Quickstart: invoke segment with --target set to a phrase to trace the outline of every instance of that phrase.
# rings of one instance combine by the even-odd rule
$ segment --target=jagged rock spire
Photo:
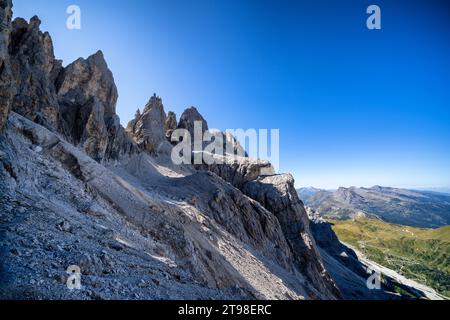
[[[54,81],[61,69],[61,61],[55,59],[52,40],[49,34],[41,32],[39,28],[41,22],[36,15],[28,22],[21,18],[13,20],[9,50],[11,60],[12,70],[14,75],[12,84],[16,90],[13,102],[13,111],[14,111],[52,130],[57,130],[60,112],[55,88]]]
[[[136,112],[135,119],[129,122],[127,127],[127,131],[133,138],[136,143],[143,149],[150,153],[155,155],[159,153],[168,153],[170,149],[170,145],[166,137],[166,122],[167,118],[161,98],[154,94],[145,106],[141,115],[140,112]]]
[[[194,134],[194,123],[199,120],[202,124],[202,133],[203,133],[208,130],[208,125],[206,121],[196,108],[192,106],[184,111],[180,118],[178,125],[179,130],[180,129],[186,129],[190,133],[193,138]]]
[[[98,51],[86,59],[80,58],[68,66],[62,71],[57,80],[57,92],[59,97],[63,104],[70,104],[74,99],[78,104],[82,105],[88,102],[92,97],[96,97],[104,106],[106,115],[112,115],[116,114],[116,106],[118,97],[118,93],[112,73],[109,69],[106,62],[102,51]]]
[[[141,114],[140,109],[138,109],[136,110],[134,118],[130,121],[129,121],[126,128],[126,132],[131,136],[133,136],[135,130],[135,126],[137,122],[141,117]]]

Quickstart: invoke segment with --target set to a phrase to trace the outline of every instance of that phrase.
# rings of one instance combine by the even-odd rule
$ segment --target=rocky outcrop
[[[141,118],[141,111],[138,109],[135,114],[134,118],[131,120],[129,122],[125,130],[131,136],[133,135],[135,130],[136,130],[136,125],[137,121]]]
[[[43,33],[39,29],[41,22],[38,17],[34,16],[29,23],[21,18],[16,18],[12,24],[12,29],[10,45],[10,52],[14,85],[16,89],[16,93],[13,100],[13,110],[37,123],[41,124],[52,130],[58,130],[60,112],[54,82],[62,67],[61,61],[55,60],[53,49],[52,39],[47,32]]]
[[[120,119],[116,114],[110,117],[105,119],[105,124],[107,128],[108,132],[108,142],[107,147],[104,158],[105,161],[113,160],[117,160],[124,156],[129,156],[139,152],[139,149],[126,132],[120,123]]]
[[[244,185],[243,192],[260,203],[277,217],[283,230],[284,234],[292,249],[298,266],[315,285],[317,287],[324,291],[335,295],[340,296],[339,290],[328,273],[323,265],[313,237],[309,228],[309,221],[303,204],[299,199],[294,186],[294,178],[289,174],[261,177]]]
[[[88,155],[99,162],[118,158],[123,155],[134,153],[138,150],[136,146],[125,132],[116,113],[116,105],[118,97],[117,89],[111,72],[108,68],[102,52],[99,51],[86,59],[80,58],[63,69],[56,80],[56,87],[62,118],[60,129],[70,142],[82,147]]]
[[[86,108],[91,111],[86,123],[81,139],[83,148],[89,156],[90,155],[95,161],[101,161],[104,157],[107,149],[108,143],[108,131],[105,124],[105,112],[104,105],[95,97],[87,104]]]
[[[226,156],[222,164],[202,165],[196,167],[201,170],[205,170],[213,172],[239,189],[245,194],[259,203],[277,218],[293,253],[297,266],[321,292],[326,292],[331,295],[340,296],[339,290],[330,276],[326,271],[321,259],[309,227],[309,219],[303,204],[300,200],[294,186],[294,179],[290,174],[276,175],[270,163],[266,161],[247,158],[235,158]]]
[[[315,193],[310,197],[305,198],[306,205],[319,212],[322,217],[328,219],[352,219],[358,217],[369,217],[382,220],[391,223],[426,228],[436,228],[450,224],[450,197],[448,194],[414,190],[375,186],[370,188],[360,188],[356,187],[344,188],[342,187],[335,191],[331,191],[321,190]]]
[[[198,111],[195,107],[191,107],[187,109],[186,109],[181,116],[177,127],[179,129],[183,129],[187,130],[190,134],[191,135],[191,139],[194,139],[194,136],[195,122],[199,122],[201,125],[201,134],[202,134],[209,129],[208,125],[206,121],[203,117]]]
[[[125,161],[114,166],[116,173],[96,162],[61,137],[13,112],[9,120],[8,133],[10,149],[0,142],[0,150],[10,153],[20,160],[15,163],[17,175],[16,180],[0,199],[2,221],[6,221],[6,226],[1,245],[8,249],[2,257],[0,272],[0,298],[37,297],[44,299],[115,299],[159,299],[229,298],[252,299],[296,299],[309,298],[332,299],[336,296],[315,286],[298,271],[293,253],[285,237],[279,221],[271,212],[213,173],[204,172],[176,178],[149,173],[159,167],[155,158],[144,152],[136,156],[139,164],[133,172]],[[72,293],[65,286],[65,271],[67,266],[75,263],[83,270],[83,290]],[[32,265],[34,277],[45,280],[42,284],[30,285],[30,273],[23,265]],[[31,213],[34,219],[22,219]],[[0,167],[2,178],[5,171]]]
[[[177,121],[175,112],[169,111],[164,125],[167,139],[168,138],[169,140],[173,132],[177,127]]]
[[[12,99],[14,92],[14,88],[12,85],[12,76],[9,55],[8,49],[10,41],[12,11],[12,4],[11,0],[0,0],[0,133],[2,132],[10,110],[11,110]]]
[[[167,129],[166,128],[166,122],[167,118],[161,98],[154,94],[144,108],[143,113],[137,112],[134,119],[127,125],[127,131],[133,138],[136,143],[141,149],[146,151],[153,155],[162,154],[169,154],[171,147],[166,136]]]
[[[105,116],[110,117],[116,114],[116,106],[118,94],[112,73],[108,68],[102,52],[99,51],[86,59],[80,58],[65,68],[61,73],[56,81],[58,97],[62,108],[66,109],[71,107],[75,103],[78,105],[85,105],[92,97],[96,97],[99,102],[102,103],[105,109]]]
[[[227,132],[223,133],[223,139],[224,143],[223,148],[225,152],[226,155],[230,155],[240,157],[248,157],[247,153],[235,136],[233,136],[230,132]],[[266,174],[270,174],[270,172],[274,170],[272,166],[269,166],[272,168],[268,168],[268,171],[262,171]]]
[[[68,141],[81,148],[94,159],[99,162],[117,159],[122,156],[137,152],[138,148],[132,141],[125,132],[116,113],[116,106],[118,95],[112,74],[108,68],[101,50],[87,59],[81,58],[63,69],[61,61],[54,58],[52,39],[49,34],[39,30],[41,22],[38,17],[33,17],[29,23],[21,18],[17,18],[12,24],[9,48],[9,54],[11,62],[11,72],[9,73],[8,63],[2,63],[5,67],[2,72],[2,78],[6,79],[8,84],[1,92],[5,107],[1,109],[0,120],[3,124],[8,105],[17,113],[53,131],[62,133]],[[2,40],[7,42],[8,38],[5,30]],[[2,47],[3,57],[8,46]],[[12,102],[8,104],[8,98],[13,95]],[[10,82],[9,74],[14,76]],[[5,27],[9,23],[5,19]]]
[[[246,157],[247,153],[241,145],[231,133],[227,132],[222,132],[210,130],[206,121],[204,118],[195,107],[190,107],[184,111],[176,128],[186,130],[189,132],[193,151],[203,151],[209,144],[213,143],[213,144],[217,143],[216,137],[219,137],[223,143],[221,154],[215,154],[219,157],[229,155],[236,156],[240,158]],[[195,145],[194,138],[203,139],[206,131],[211,133],[210,141],[202,141],[202,144]],[[199,130],[195,136],[196,122]],[[201,145],[202,150],[198,150]]]
[[[269,161],[249,158],[247,157],[214,156],[218,160],[214,163],[209,165],[205,164],[195,166],[200,170],[205,170],[213,172],[239,189],[242,189],[248,182],[253,181],[262,176],[275,175],[274,169],[272,165]]]

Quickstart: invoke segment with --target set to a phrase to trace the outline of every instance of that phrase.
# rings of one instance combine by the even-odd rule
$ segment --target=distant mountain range
[[[362,216],[378,218],[391,223],[420,227],[436,228],[441,226],[450,225],[450,194],[441,193],[430,191],[425,191],[411,190],[387,187],[375,186],[370,188],[359,188],[355,187],[345,188],[342,187],[335,191],[330,191],[313,188],[304,188],[297,190],[300,197],[306,206],[316,211],[320,216],[330,219],[347,219]]]

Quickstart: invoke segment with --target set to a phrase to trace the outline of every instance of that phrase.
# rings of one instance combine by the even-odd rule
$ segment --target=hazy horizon
[[[347,188],[355,187],[358,188],[372,188],[377,186],[394,188],[401,189],[405,189],[421,191],[431,191],[445,193],[450,193],[450,186],[433,187],[427,186],[403,186],[373,185],[364,185],[360,186],[350,185],[338,185],[340,186],[331,187],[327,187],[307,186],[296,186],[296,189],[311,188],[329,191],[334,191],[340,188],[340,187]]]

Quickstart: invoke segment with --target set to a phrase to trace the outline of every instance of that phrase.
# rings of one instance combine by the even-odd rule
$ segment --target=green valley
[[[327,220],[333,224],[333,229],[341,241],[354,247],[366,255],[370,259],[401,274],[431,287],[445,296],[450,297],[450,225],[436,229],[419,228],[388,223],[378,219],[372,219],[364,217],[360,217],[350,220]]]

